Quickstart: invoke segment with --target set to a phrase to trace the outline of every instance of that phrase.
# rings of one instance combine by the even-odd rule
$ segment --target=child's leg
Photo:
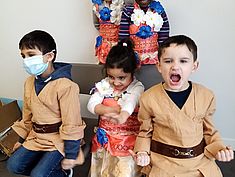
[[[42,155],[42,152],[32,151],[31,151],[27,149],[22,146],[19,149],[14,152],[8,160],[7,163],[7,169],[11,172],[17,174],[19,174],[29,176],[31,172],[31,171],[38,162]]]
[[[61,165],[61,161],[64,157],[63,156],[60,152],[56,150],[57,151],[45,152],[44,153],[42,157],[35,167],[32,171],[30,175],[32,177],[65,177],[67,176],[65,170],[62,169]]]

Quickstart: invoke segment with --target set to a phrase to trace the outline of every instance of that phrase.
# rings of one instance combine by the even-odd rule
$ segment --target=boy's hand
[[[61,161],[61,165],[64,170],[67,170],[73,168],[76,164],[76,160],[74,159],[65,159],[67,158],[64,159]]]
[[[20,142],[16,142],[12,150],[13,152],[17,150],[22,144]]]
[[[234,159],[234,153],[232,148],[230,147],[226,147],[226,149],[220,150],[216,155],[216,160],[225,162],[232,161],[230,160]]]
[[[150,162],[150,158],[148,154],[146,153],[148,152],[138,152],[137,154],[132,151],[133,150],[128,150],[131,155],[135,161],[137,165],[141,166],[144,167],[142,166],[147,166]]]

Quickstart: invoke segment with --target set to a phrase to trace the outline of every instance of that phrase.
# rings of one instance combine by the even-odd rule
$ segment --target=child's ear
[[[197,61],[195,61],[193,65],[192,72],[195,72],[198,68],[199,66],[199,62]]]
[[[157,60],[156,67],[159,72],[160,74],[161,72],[161,68],[159,60],[158,62]]]
[[[51,52],[47,53],[46,57],[48,62],[49,62],[53,60],[55,56],[54,52]]]

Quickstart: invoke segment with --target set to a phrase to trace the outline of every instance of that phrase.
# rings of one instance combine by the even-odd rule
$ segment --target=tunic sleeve
[[[147,96],[144,98],[143,99],[143,95],[140,100],[140,106],[138,116],[138,120],[141,122],[140,131],[137,137],[134,150],[136,152],[144,152],[150,153],[150,147],[152,136],[153,129],[152,118],[152,114],[149,106],[146,98],[149,98],[149,96]]]
[[[225,147],[223,144],[222,140],[219,133],[215,128],[212,120],[214,112],[215,112],[216,106],[215,98],[213,95],[213,98],[212,98],[206,114],[206,116],[203,121],[204,137],[207,145],[205,149],[205,155],[209,158],[214,158],[217,152],[220,150],[224,149]]]
[[[80,112],[79,92],[79,88],[77,84],[71,84],[70,86],[63,89],[59,91],[58,96],[61,112],[62,124],[60,128],[60,135],[63,140],[78,140],[84,137],[84,132],[85,124],[82,120]]]
[[[87,105],[88,110],[93,114],[97,114],[95,112],[95,106],[102,103],[102,102],[104,98],[97,90],[94,94],[92,94]]]
[[[23,139],[27,139],[26,138],[32,128],[32,123],[31,118],[32,120],[32,115],[30,103],[30,98],[31,90],[32,88],[30,83],[31,83],[29,79],[25,82],[24,89],[24,99],[22,113],[22,118],[21,120],[14,123],[12,127],[15,132]]]

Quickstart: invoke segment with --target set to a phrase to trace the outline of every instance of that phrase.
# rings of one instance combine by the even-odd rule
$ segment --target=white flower
[[[113,11],[112,10],[110,19],[111,23],[113,23],[117,25],[119,25],[121,20],[121,11],[119,10],[115,10],[117,11]]]
[[[151,11],[147,11],[145,15],[144,16],[144,21],[146,21],[146,24],[150,26],[152,28],[154,25],[154,21],[156,20],[155,15],[156,14]]]
[[[110,10],[112,10],[110,19],[111,23],[115,23],[113,24],[119,25],[121,20],[121,15],[124,2],[123,0],[113,0],[110,6]]]
[[[96,87],[99,93],[104,96],[107,95],[109,95],[113,93],[113,89],[109,83],[108,79],[104,79],[94,85],[96,86]]]
[[[155,12],[155,16],[154,19],[155,17],[154,24],[154,31],[158,32],[159,30],[160,32],[161,27],[162,27],[164,22],[162,17],[160,16],[162,15],[160,15],[156,13]]]
[[[143,10],[138,9],[134,9],[134,11],[132,12],[135,12],[131,15],[131,19],[137,27],[138,25],[139,27],[140,23],[143,23],[144,21],[144,16],[145,14]]]
[[[123,7],[124,1],[122,0],[112,0],[112,4],[110,5],[110,9],[113,10],[121,10]]]
[[[96,6],[93,6],[93,11],[95,15],[99,18],[100,18],[100,15],[96,8]]]

